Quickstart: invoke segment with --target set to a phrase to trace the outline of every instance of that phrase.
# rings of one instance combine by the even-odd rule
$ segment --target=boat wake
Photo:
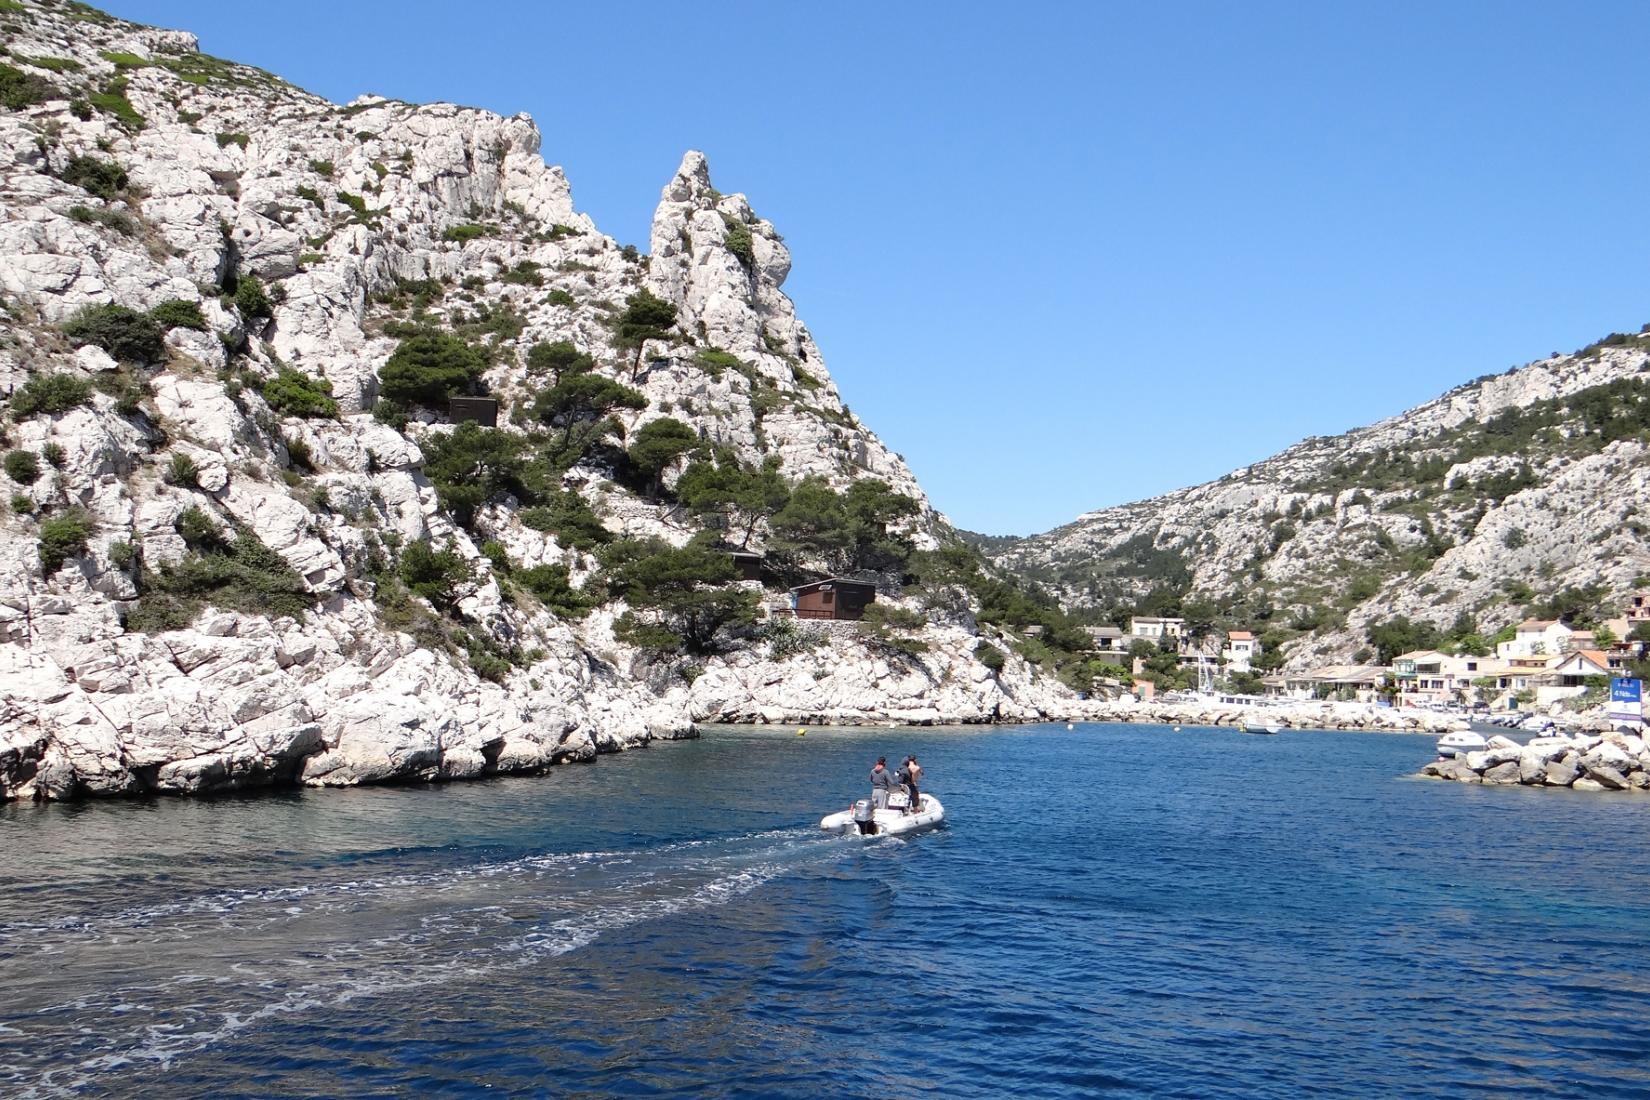
[[[13,956],[14,974],[50,970],[52,985],[86,990],[74,999],[31,1003],[29,981],[0,1015],[0,1092],[21,1098],[74,1094],[112,1071],[160,1069],[266,1023],[384,995],[481,979],[506,971],[532,968],[644,923],[720,908],[781,876],[841,854],[810,829],[785,829],[630,850],[543,854],[393,874],[215,892],[118,910],[0,926],[3,942],[27,945]],[[65,970],[80,972],[78,980],[65,983]]]

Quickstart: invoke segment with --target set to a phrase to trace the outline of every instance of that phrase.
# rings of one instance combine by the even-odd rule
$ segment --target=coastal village
[[[1131,690],[1141,701],[1175,701],[1175,692],[1159,692],[1139,642],[1160,653],[1172,653],[1198,684],[1200,693],[1258,683],[1259,691],[1225,690],[1220,699],[1231,704],[1318,700],[1390,705],[1401,708],[1503,712],[1543,710],[1558,706],[1577,711],[1603,702],[1611,678],[1629,676],[1650,650],[1650,592],[1637,592],[1622,603],[1620,615],[1583,630],[1556,619],[1526,619],[1493,636],[1493,651],[1476,653],[1446,647],[1402,652],[1386,664],[1352,663],[1254,674],[1264,665],[1262,642],[1249,630],[1190,632],[1183,618],[1144,616],[1131,617],[1127,631],[1115,626],[1087,627],[1098,652],[1115,654],[1132,679],[1127,685],[1121,677],[1108,683],[1113,688]]]

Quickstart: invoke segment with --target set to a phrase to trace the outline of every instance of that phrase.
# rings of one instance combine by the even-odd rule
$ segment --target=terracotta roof
[[[1558,620],[1551,620],[1529,619],[1518,624],[1517,631],[1543,631],[1555,624]]]
[[[1228,638],[1232,640],[1252,640],[1254,636],[1250,631],[1233,631],[1228,633]]]

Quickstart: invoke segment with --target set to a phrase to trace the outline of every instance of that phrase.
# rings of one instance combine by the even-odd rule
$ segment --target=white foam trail
[[[416,933],[334,944],[321,957],[285,958],[231,967],[232,978],[182,973],[158,985],[111,990],[44,1009],[41,1013],[101,1011],[130,1026],[123,1033],[105,1032],[110,1050],[80,1062],[73,1070],[50,1069],[29,1081],[25,1067],[0,1064],[0,1081],[22,1085],[21,1098],[68,1095],[95,1083],[99,1076],[123,1067],[162,1068],[271,1019],[342,1006],[356,1000],[523,969],[588,946],[605,934],[664,917],[723,906],[795,867],[798,850],[813,844],[814,836],[790,827],[733,838],[679,842],[654,849],[541,855],[440,871],[309,886],[240,891],[121,911],[131,921],[197,913],[216,903],[232,910],[257,903],[358,895],[365,901],[385,890],[411,885],[425,889],[470,880],[479,883],[516,872],[535,883],[545,869],[612,861],[616,868],[668,853],[679,857],[656,869],[636,868],[626,879],[548,899],[539,894],[424,914]],[[255,985],[272,993],[287,975],[331,968],[334,973],[285,992],[247,1012],[244,1008],[183,1007],[194,1019],[132,1026],[134,1013],[158,1011],[150,1006],[189,988]],[[473,942],[479,935],[514,921],[512,907],[548,902],[573,911],[537,928],[429,963],[424,953],[445,943]],[[626,900],[632,895],[699,873],[711,876],[683,892]],[[417,969],[407,970],[406,948],[419,946]],[[814,848],[820,857],[835,854],[835,845]],[[702,858],[690,853],[714,849]],[[211,1026],[193,1026],[215,1018]],[[72,930],[91,931],[79,923]]]
[[[331,882],[225,891],[151,905],[130,907],[107,914],[67,916],[44,922],[12,922],[0,924],[0,940],[23,941],[47,931],[76,932],[95,937],[128,928],[145,926],[168,917],[233,913],[245,907],[310,899],[317,904],[399,889],[442,890],[462,885],[466,879],[515,874],[525,870],[542,873],[561,873],[568,869],[601,862],[630,863],[636,859],[781,838],[797,839],[797,829],[791,827],[761,831],[731,838],[697,838],[647,848],[540,854],[430,871]]]

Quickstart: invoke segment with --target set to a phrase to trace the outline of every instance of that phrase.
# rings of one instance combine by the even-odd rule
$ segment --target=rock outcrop
[[[23,106],[0,114],[0,391],[6,398],[5,450],[23,452],[0,523],[0,798],[206,791],[288,782],[328,785],[521,773],[693,732],[695,721],[823,716],[840,721],[988,721],[1077,713],[1078,699],[1011,653],[997,674],[973,658],[977,627],[938,620],[917,630],[920,654],[890,660],[877,640],[846,629],[811,651],[775,659],[758,646],[707,659],[691,684],[614,638],[615,606],[579,621],[500,582],[499,565],[564,567],[575,590],[596,573],[592,555],[524,522],[520,500],[496,493],[466,526],[453,522],[424,471],[427,452],[454,428],[437,415],[374,418],[380,370],[407,331],[456,331],[486,349],[485,386],[499,402],[499,427],[518,432],[544,382],[525,363],[532,345],[564,340],[596,358],[598,374],[639,388],[646,407],[619,410],[624,434],[670,415],[751,465],[777,457],[788,480],[816,476],[839,488],[873,476],[918,503],[907,536],[927,548],[944,529],[906,465],[844,408],[814,341],[781,289],[792,262],[781,237],[741,196],[715,192],[703,156],[690,151],[661,194],[648,255],[618,245],[575,208],[565,175],[540,157],[541,135],[529,117],[365,97],[341,108],[260,71],[201,55],[192,35],[130,25],[88,9],[21,0],[0,14]],[[145,577],[191,565],[191,539],[228,539],[234,531],[276,557],[261,559],[269,594],[189,613],[146,606]],[[693,530],[672,509],[634,493],[599,463],[575,466],[556,489],[579,494],[614,534],[686,543]],[[379,581],[397,546],[447,547],[469,576],[444,592],[445,620],[421,597],[395,600]],[[96,340],[67,340],[63,324],[109,304],[167,317],[163,346],[120,361]],[[614,348],[613,315],[644,287],[678,309],[675,330],[631,353]],[[337,415],[305,416],[269,396],[280,378],[331,396]]]
[[[1485,750],[1432,761],[1422,767],[1420,776],[1468,783],[1569,788],[1582,791],[1650,791],[1650,748],[1640,736],[1610,730],[1601,734],[1561,734],[1538,737],[1521,746],[1507,737],[1491,737]]]

